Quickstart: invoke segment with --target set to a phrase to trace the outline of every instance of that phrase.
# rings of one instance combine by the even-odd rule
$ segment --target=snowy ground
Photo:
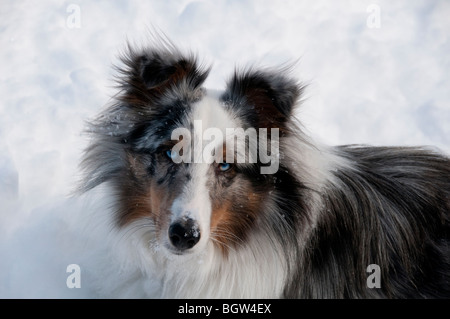
[[[446,152],[450,150],[450,1],[342,1],[264,1],[260,0],[196,1],[124,1],[2,1],[0,5],[0,297],[69,297],[90,296],[66,287],[66,266],[72,262],[63,214],[76,214],[81,205],[68,198],[78,177],[77,164],[87,138],[81,134],[84,120],[95,115],[114,93],[111,64],[117,62],[117,56],[127,40],[144,44],[152,27],[161,29],[179,46],[198,52],[205,62],[214,64],[206,86],[220,90],[235,66],[248,64],[275,65],[299,59],[294,74],[309,85],[303,107],[298,115],[312,135],[327,144],[362,143],[381,145],[434,145]]]

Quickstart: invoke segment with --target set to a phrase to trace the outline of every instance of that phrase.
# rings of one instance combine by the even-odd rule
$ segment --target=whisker
[[[148,228],[148,231],[152,231],[156,228],[153,222],[150,218],[145,218],[140,220],[140,222],[136,223],[133,225],[127,228],[125,232],[121,236],[120,240],[128,239],[131,237],[137,232],[143,229]],[[147,221],[147,223],[141,223],[141,221]]]
[[[220,232],[215,232],[211,233],[214,238],[218,239],[218,237],[220,237],[228,240],[234,243],[241,245],[243,241],[238,237],[230,233],[229,233],[222,231],[218,231]]]
[[[239,247],[243,247],[243,240],[225,228],[221,227],[217,227],[216,229],[211,232],[211,239],[213,240],[217,243],[233,250],[236,250],[228,244],[224,242],[221,238],[226,240],[235,245]]]
[[[226,244],[222,241],[216,238],[211,237],[211,241],[212,240],[221,246],[223,246],[227,248],[229,250],[233,252],[236,252],[236,248],[228,244]]]

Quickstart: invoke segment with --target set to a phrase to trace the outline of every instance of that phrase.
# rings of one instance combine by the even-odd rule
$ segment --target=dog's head
[[[183,55],[176,49],[167,45],[157,49],[130,51],[123,59],[125,67],[121,68],[120,89],[116,103],[102,113],[92,126],[95,139],[87,150],[84,162],[87,172],[85,190],[107,181],[111,182],[117,194],[117,224],[122,227],[141,220],[147,223],[154,239],[168,252],[179,255],[200,251],[211,243],[225,254],[229,249],[243,243],[262,211],[267,211],[268,199],[283,191],[282,187],[291,187],[288,168],[283,162],[285,158],[282,139],[290,134],[291,115],[302,88],[281,71],[249,69],[235,72],[222,93],[205,90],[202,86],[210,70],[201,66],[193,55]]]

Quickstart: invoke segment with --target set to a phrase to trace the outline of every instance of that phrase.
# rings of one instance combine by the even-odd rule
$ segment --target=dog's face
[[[168,125],[161,131],[157,141],[152,141],[151,151],[142,145],[138,146],[146,135],[135,140],[137,144],[128,153],[130,168],[129,175],[133,177],[134,184],[129,189],[140,189],[140,196],[124,194],[124,205],[123,210],[128,212],[120,217],[126,222],[142,217],[150,217],[155,224],[155,234],[160,245],[175,254],[184,254],[202,250],[210,239],[224,250],[227,245],[236,244],[244,235],[246,229],[252,226],[262,200],[263,190],[245,176],[245,171],[254,171],[257,167],[253,164],[228,162],[220,159],[220,155],[227,153],[225,139],[207,140],[202,138],[209,128],[225,133],[225,122],[229,128],[237,125],[224,110],[220,102],[205,95],[199,100],[185,106],[189,111],[173,120],[173,126]],[[185,129],[184,135],[172,134],[178,129]],[[126,200],[133,198],[139,203],[137,207]],[[171,117],[170,107],[165,117]],[[128,211],[128,207],[133,207],[132,211]]]
[[[103,127],[117,128],[107,146],[97,153],[111,154],[120,148],[121,166],[114,169],[114,184],[119,195],[118,224],[123,227],[141,219],[151,224],[155,241],[171,254],[182,255],[201,251],[211,242],[225,254],[229,249],[241,245],[256,222],[268,195],[277,187],[277,181],[285,171],[280,160],[283,156],[282,139],[289,134],[289,119],[301,89],[296,82],[274,72],[249,70],[235,73],[222,93],[208,91],[201,87],[209,71],[199,68],[194,58],[183,56],[172,48],[131,53],[123,60],[128,68],[121,70],[124,76],[121,80],[122,93],[118,98],[119,102],[106,117],[110,124],[103,121]]]

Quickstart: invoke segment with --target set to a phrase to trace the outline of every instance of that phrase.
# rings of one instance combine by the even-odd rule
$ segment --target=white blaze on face
[[[193,125],[194,128],[190,137],[192,140],[193,150],[184,149],[183,152],[189,151],[192,152],[193,160],[190,166],[191,179],[187,181],[182,193],[174,201],[171,208],[171,223],[187,218],[194,220],[198,225],[201,235],[200,240],[192,250],[199,249],[205,246],[209,239],[210,227],[210,218],[212,206],[207,186],[208,182],[208,178],[215,178],[215,176],[208,173],[212,164],[217,158],[211,155],[223,156],[222,146],[224,142],[223,138],[226,136],[226,128],[238,127],[238,123],[232,119],[229,113],[224,109],[223,105],[218,98],[218,94],[209,92],[200,101],[192,105],[192,113],[189,119],[190,123],[186,123],[186,127]]]

